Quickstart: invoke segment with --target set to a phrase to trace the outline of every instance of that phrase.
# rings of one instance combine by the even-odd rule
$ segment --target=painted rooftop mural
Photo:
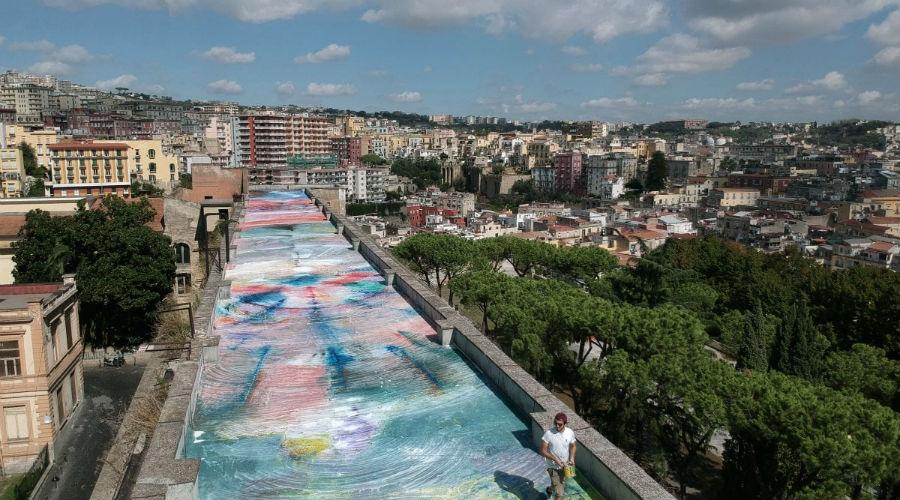
[[[225,276],[232,281],[230,298],[219,300],[215,315],[216,333],[221,336],[218,363],[203,367],[195,408],[185,438],[184,456],[201,458],[199,488],[201,499],[278,497],[357,498],[541,498],[548,483],[544,462],[531,447],[531,431],[455,350],[439,346],[428,323],[357,253],[302,193],[274,192],[254,195],[245,206],[245,217],[237,242],[237,257]],[[582,488],[572,481],[573,498],[588,497]]]

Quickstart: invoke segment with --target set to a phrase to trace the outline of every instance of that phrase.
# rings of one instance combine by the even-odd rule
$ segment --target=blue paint
[[[344,372],[347,365],[356,358],[343,352],[342,348],[338,346],[329,346],[326,352],[326,363],[332,373],[332,383],[338,387],[345,388],[347,384]]]
[[[443,388],[443,383],[426,367],[419,361],[414,358],[402,347],[394,345],[389,345],[385,347],[385,349],[395,355],[410,362],[418,370],[434,385],[438,388]]]
[[[241,392],[236,399],[237,402],[246,402],[246,401],[254,387],[265,360],[271,351],[271,346],[262,346],[259,350],[258,359],[255,366],[251,371],[246,378]]]

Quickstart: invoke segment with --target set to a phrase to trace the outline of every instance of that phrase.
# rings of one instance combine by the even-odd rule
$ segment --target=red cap
[[[555,421],[560,420],[564,422],[565,423],[567,423],[567,416],[564,412],[560,412],[555,415],[554,420]]]

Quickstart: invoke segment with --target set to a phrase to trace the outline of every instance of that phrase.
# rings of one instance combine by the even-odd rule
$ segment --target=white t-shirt
[[[545,432],[541,440],[548,443],[548,451],[554,456],[564,463],[568,463],[569,459],[569,448],[571,444],[575,442],[575,434],[570,428],[566,427],[562,432],[558,431],[554,428]],[[548,467],[559,467],[552,461],[547,459]]]

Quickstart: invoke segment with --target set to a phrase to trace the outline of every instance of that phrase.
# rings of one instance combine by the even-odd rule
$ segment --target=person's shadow
[[[545,493],[535,488],[533,481],[523,477],[506,473],[498,470],[494,472],[494,477],[495,481],[501,489],[514,495],[521,500],[544,500],[548,498]]]

